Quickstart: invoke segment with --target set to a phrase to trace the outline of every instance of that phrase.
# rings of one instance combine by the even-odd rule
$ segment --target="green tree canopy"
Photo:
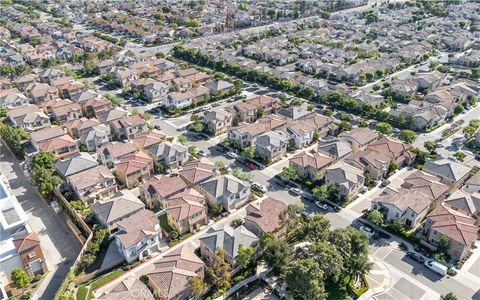
[[[326,298],[324,283],[324,273],[316,262],[311,259],[303,259],[292,262],[285,273],[285,281],[290,289],[292,296],[297,299],[307,299],[318,300]]]
[[[26,288],[29,284],[30,283],[30,279],[28,275],[24,270],[19,268],[16,268],[12,270],[11,275],[12,282],[17,286],[22,288],[22,289]]]
[[[417,135],[414,131],[406,129],[407,130],[402,130],[399,135],[398,138],[403,141],[407,143],[412,143],[417,139]]]

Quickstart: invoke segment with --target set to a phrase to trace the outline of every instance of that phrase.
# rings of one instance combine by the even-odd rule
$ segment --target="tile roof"
[[[332,158],[316,152],[312,154],[312,153],[304,151],[289,159],[289,163],[290,162],[302,167],[311,167],[317,170],[320,170],[326,167],[331,164],[334,160]]]
[[[155,130],[150,130],[146,132],[143,132],[138,134],[134,137],[133,142],[140,147],[145,149],[154,145],[160,144],[166,136],[166,135],[159,131],[154,129]]]
[[[147,286],[134,275],[128,277],[110,289],[106,291],[95,299],[102,300],[128,300],[132,299],[141,300],[153,300],[155,299],[153,295]]]
[[[429,174],[419,170],[405,177],[402,187],[410,189],[414,189],[419,191],[423,193],[432,199],[437,200],[441,196],[449,191],[449,187],[446,185],[440,182],[440,178]]]
[[[201,158],[201,159],[184,164],[182,170],[179,171],[179,175],[185,179],[188,182],[192,184],[196,184],[204,181],[217,175],[216,169],[217,169],[215,165],[209,160],[205,158]]]
[[[379,137],[378,133],[368,128],[364,127],[358,127],[360,128],[355,128],[349,131],[340,133],[339,136],[340,138],[344,137],[348,137],[351,138],[357,142],[361,145],[363,145],[368,144],[368,143],[373,141]]]
[[[100,152],[109,153],[112,157],[117,158],[137,152],[137,150],[133,143],[127,143],[113,141],[103,146],[96,151]]]
[[[80,152],[72,157],[66,159],[62,159],[58,160],[55,164],[55,168],[59,174],[65,177],[75,174],[94,167],[100,164],[88,153],[84,152]]]
[[[142,184],[142,188],[152,194],[156,193],[163,198],[167,198],[186,189],[188,187],[184,180],[180,176],[174,177],[159,175],[155,175],[149,180]]]
[[[457,190],[444,201],[444,204],[449,207],[462,212],[468,215],[479,216],[480,210],[480,193],[475,193],[471,194],[460,190]]]
[[[159,235],[161,231],[159,224],[159,220],[152,211],[148,210],[141,210],[130,216],[116,223],[120,229],[115,233],[115,237],[120,241],[123,246],[127,249],[135,245],[145,239],[151,236]]]
[[[90,207],[102,224],[110,224],[110,223],[123,218],[125,216],[137,211],[142,210],[146,205],[140,201],[131,191],[127,190],[120,191],[110,198],[97,201]]]
[[[274,232],[278,230],[283,226],[282,221],[282,215],[288,208],[286,204],[281,201],[269,197],[258,203],[251,203],[246,207],[247,215],[245,219],[255,223],[262,231],[266,233],[270,232]]]
[[[98,166],[85,170],[69,176],[69,180],[72,185],[76,187],[77,190],[82,190],[86,188],[91,187],[103,182],[104,180],[109,179],[114,180],[115,176],[112,173],[106,166],[102,165],[98,165]]]
[[[374,199],[374,202],[385,203],[392,204],[402,212],[409,208],[418,214],[427,209],[433,201],[429,197],[419,191],[406,189],[399,189],[398,191],[388,188],[386,188],[379,196]]]
[[[427,215],[427,219],[433,222],[431,228],[441,233],[458,242],[468,246],[472,245],[477,239],[478,231],[478,227],[474,225],[475,219],[447,207],[443,204],[438,204],[434,210]]]
[[[228,225],[223,225],[225,226],[216,230],[213,228],[209,228],[206,234],[199,238],[200,243],[203,243],[206,248],[211,252],[215,253],[218,248],[223,249],[230,257],[234,258],[237,256],[239,247],[241,244],[244,248],[251,247],[249,246],[255,247],[259,239],[257,236],[242,225],[236,228],[233,228]]]
[[[30,133],[30,137],[32,142],[34,143],[38,143],[47,140],[51,139],[65,135],[65,132],[62,127],[58,126],[52,126]]]
[[[122,156],[118,162],[114,163],[115,171],[119,171],[127,176],[129,175],[148,168],[152,164],[153,160],[150,156],[145,153],[141,151],[136,151],[138,152],[128,155]]]
[[[452,181],[457,182],[465,176],[470,172],[470,168],[462,164],[457,162],[450,159],[440,159],[442,160],[433,161],[427,160],[424,165],[423,170],[432,174],[447,178]]]
[[[18,253],[21,253],[30,249],[38,245],[40,245],[40,240],[38,236],[35,232],[31,232],[13,239],[13,243]]]

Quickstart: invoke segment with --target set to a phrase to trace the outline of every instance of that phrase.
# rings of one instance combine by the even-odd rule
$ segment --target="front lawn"
[[[174,230],[168,223],[168,221],[167,214],[163,214],[158,217],[160,225],[165,232],[169,233],[173,231]]]

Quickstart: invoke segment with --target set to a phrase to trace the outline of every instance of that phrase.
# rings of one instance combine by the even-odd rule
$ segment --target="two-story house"
[[[206,196],[208,203],[213,204],[222,205],[226,211],[230,211],[243,205],[247,201],[250,194],[250,183],[242,181],[231,175],[220,175],[203,182],[198,185],[199,190]]]

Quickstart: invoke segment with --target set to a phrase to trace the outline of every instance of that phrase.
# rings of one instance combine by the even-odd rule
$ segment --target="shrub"
[[[79,300],[86,300],[87,298],[88,292],[88,288],[82,285],[82,286],[79,287],[76,294],[76,299]]]
[[[452,268],[448,268],[447,273],[449,276],[453,276],[457,275],[457,272]]]
[[[240,275],[235,277],[234,276],[233,282],[234,280],[234,284],[236,284],[243,280],[244,278],[244,277]]]
[[[354,294],[356,298],[360,297],[363,294],[369,289],[368,282],[364,274],[361,275],[361,280],[363,283],[363,287],[356,289],[355,288],[353,285],[353,284],[355,280],[355,276],[353,276],[349,282],[348,287],[350,291]]]

